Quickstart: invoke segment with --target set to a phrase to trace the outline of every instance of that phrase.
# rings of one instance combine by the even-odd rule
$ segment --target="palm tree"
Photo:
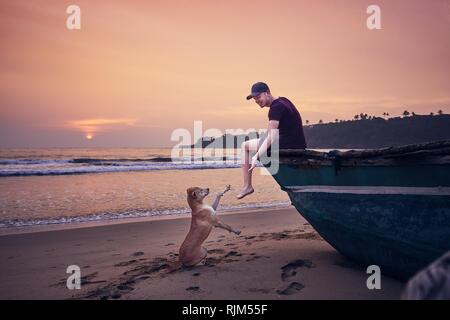
[[[434,116],[434,113],[432,112],[430,112],[430,116]]]
[[[443,111],[442,110],[438,110],[438,114],[441,115],[443,114]]]
[[[359,115],[355,115],[354,118],[356,120],[360,119],[359,118]]]
[[[320,124],[324,123],[323,122],[320,118],[319,123]]]
[[[403,116],[406,117],[410,115],[410,114],[406,109],[403,113]]]
[[[337,123],[340,121],[336,118],[335,121]]]
[[[307,123],[305,124],[309,124],[309,120],[304,121]]]

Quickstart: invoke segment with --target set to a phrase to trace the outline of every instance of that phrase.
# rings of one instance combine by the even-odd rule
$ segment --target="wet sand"
[[[178,250],[189,228],[190,218],[184,217],[133,222],[26,233],[0,236],[0,299],[209,299],[398,299],[404,287],[404,283],[383,275],[380,290],[368,290],[366,284],[367,276],[365,266],[360,266],[345,258],[320,237],[310,225],[292,207],[288,209],[244,211],[219,215],[224,222],[243,232],[238,236],[221,229],[214,229],[204,246],[208,249],[208,256],[204,263],[190,268],[180,268],[177,258]],[[66,270],[69,265],[79,265],[82,277],[80,290],[69,290],[66,286],[67,275]]]

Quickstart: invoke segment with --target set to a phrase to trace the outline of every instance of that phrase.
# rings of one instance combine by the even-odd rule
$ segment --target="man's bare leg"
[[[237,195],[237,199],[241,199],[250,194],[254,192],[252,184],[252,172],[249,172],[250,166],[250,152],[256,152],[258,148],[258,139],[254,139],[248,141],[243,144],[242,149],[242,172],[244,180],[244,185],[242,191]]]

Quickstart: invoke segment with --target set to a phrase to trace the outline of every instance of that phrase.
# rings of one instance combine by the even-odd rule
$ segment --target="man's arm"
[[[268,125],[267,136],[252,159],[251,164],[249,171],[253,170],[256,166],[256,163],[259,158],[261,154],[263,154],[267,152],[267,150],[276,139],[278,139],[278,133],[279,121],[275,120],[270,120]]]

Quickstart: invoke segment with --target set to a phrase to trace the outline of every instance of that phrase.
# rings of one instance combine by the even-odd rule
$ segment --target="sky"
[[[90,0],[0,0],[0,148],[62,147],[168,147],[178,143],[170,139],[175,129],[194,130],[194,121],[202,121],[202,130],[215,129],[224,132],[228,129],[266,129],[268,108],[261,109],[253,102],[245,99],[253,82],[266,81],[274,95],[287,97],[296,105],[303,119],[313,123],[349,119],[360,112],[379,117],[385,112],[398,117],[405,109],[422,115],[440,110],[450,114],[450,0],[371,0],[302,0],[288,1],[248,0],[207,1],[189,0],[140,1]],[[81,11],[81,27],[78,31],[66,28],[67,6],[77,4]],[[368,17],[367,6],[377,4],[381,11],[381,29],[369,30],[366,24]]]

